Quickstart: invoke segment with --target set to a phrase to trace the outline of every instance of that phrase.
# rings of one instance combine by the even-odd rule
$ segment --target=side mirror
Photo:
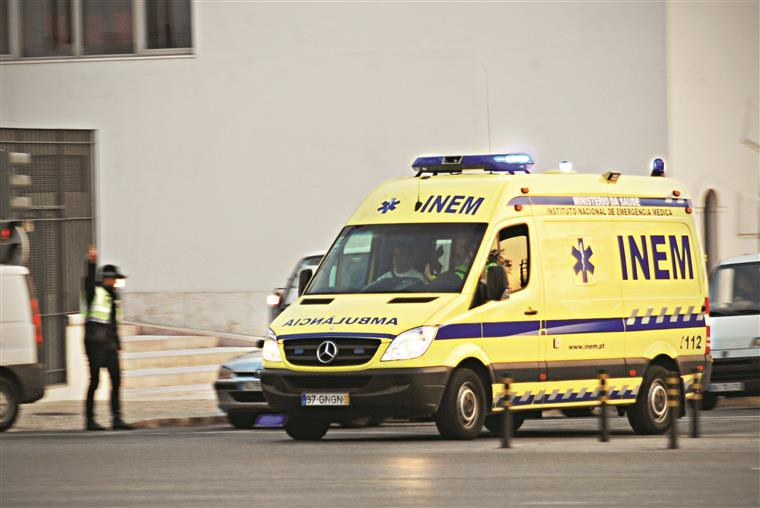
[[[313,274],[312,269],[304,269],[299,273],[298,288],[298,296],[302,295],[311,278]]]
[[[261,349],[263,348],[264,344],[264,339],[259,339],[255,341],[255,347]]]
[[[504,294],[507,289],[507,283],[505,271],[502,266],[490,266],[487,270],[487,298],[490,300],[494,300],[498,301],[502,299]]]

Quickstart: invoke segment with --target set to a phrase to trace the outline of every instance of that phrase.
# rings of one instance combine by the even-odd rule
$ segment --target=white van
[[[711,306],[709,318],[711,337],[713,364],[711,383],[707,388],[703,404],[704,409],[712,409],[717,402],[719,396],[733,397],[737,396],[760,395],[760,254],[752,254],[723,260],[712,274],[710,288],[710,296]]]
[[[19,404],[30,403],[40,399],[44,393],[44,369],[38,361],[38,349],[42,341],[41,319],[37,301],[33,297],[28,279],[29,273],[26,267],[11,265],[0,265],[0,432],[12,427],[18,413]]]

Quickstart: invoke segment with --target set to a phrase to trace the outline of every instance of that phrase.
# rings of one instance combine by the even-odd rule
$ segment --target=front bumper
[[[259,380],[250,380],[231,379],[229,380],[219,380],[213,384],[217,395],[219,409],[226,413],[237,412],[260,413],[268,411],[269,407],[264,397],[260,387]]]
[[[267,401],[274,410],[292,416],[311,416],[337,421],[367,416],[374,417],[416,419],[428,418],[436,412],[440,404],[451,369],[447,367],[428,367],[427,368],[375,369],[359,371],[322,373],[293,371],[281,369],[268,369],[263,371],[261,376],[262,388]],[[301,407],[301,393],[349,393],[351,405],[343,407]]]
[[[733,396],[737,396],[760,395],[760,357],[733,358],[714,358],[710,383],[744,383],[744,391],[726,392],[714,392],[720,395]]]

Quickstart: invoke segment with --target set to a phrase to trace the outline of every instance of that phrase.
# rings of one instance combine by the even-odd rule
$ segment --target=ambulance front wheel
[[[647,369],[643,382],[639,390],[636,402],[626,412],[629,422],[636,433],[642,435],[661,434],[667,431],[669,423],[669,415],[670,409],[668,405],[667,386],[667,380],[668,371],[661,366],[653,365]]]
[[[485,418],[485,391],[480,377],[470,369],[463,368],[455,370],[444,393],[442,401],[436,416],[436,425],[442,437],[449,439],[469,440],[478,436],[482,429]]]
[[[313,441],[320,440],[327,432],[329,428],[329,422],[315,418],[303,417],[293,417],[288,419],[285,425],[285,432],[292,438],[301,441]]]

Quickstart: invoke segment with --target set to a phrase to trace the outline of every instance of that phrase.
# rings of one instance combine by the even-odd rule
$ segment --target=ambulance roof
[[[348,225],[394,223],[442,222],[487,222],[516,213],[513,205],[520,202],[529,205],[572,204],[573,198],[583,197],[650,198],[669,202],[674,201],[684,208],[691,205],[683,196],[685,190],[682,184],[672,179],[663,177],[620,175],[616,181],[609,180],[605,174],[554,173],[528,174],[491,173],[479,171],[454,174],[423,175],[398,178],[387,181],[373,190],[349,219]]]

